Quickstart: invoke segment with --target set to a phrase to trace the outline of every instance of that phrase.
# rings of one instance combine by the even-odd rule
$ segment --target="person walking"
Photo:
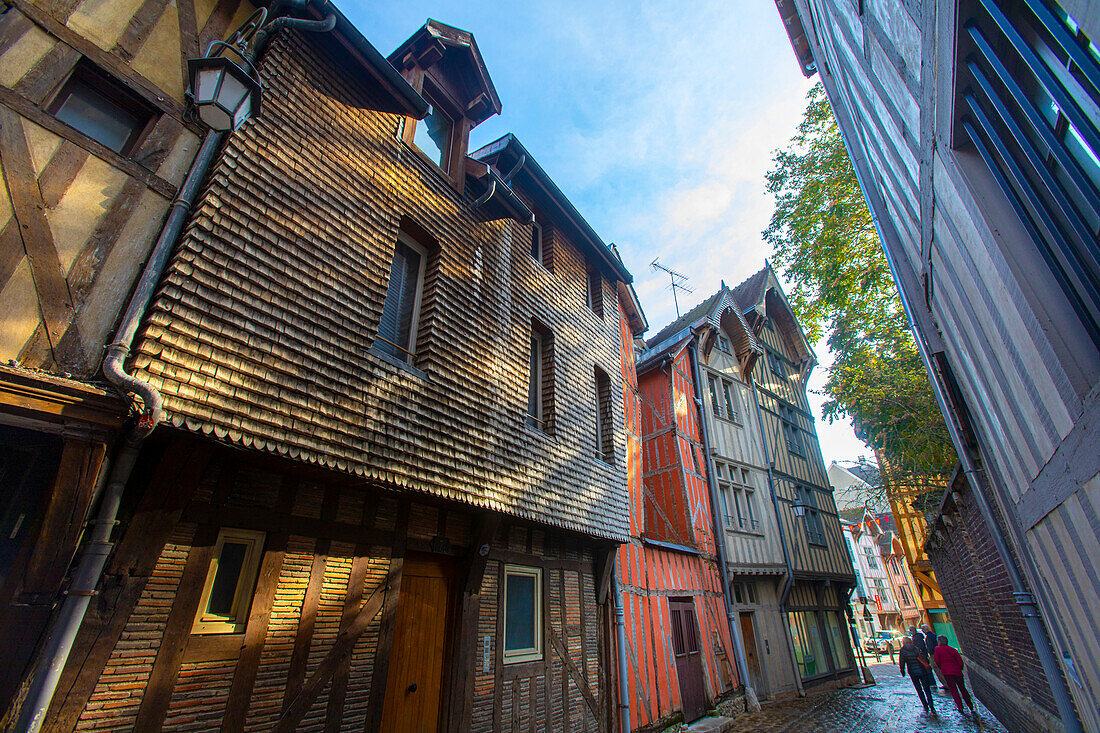
[[[963,675],[963,662],[960,652],[949,645],[947,637],[940,634],[934,653],[934,661],[944,676],[947,687],[961,715],[967,715],[962,706],[964,698],[972,716],[977,719],[978,715],[971,697],[966,687]]]
[[[931,688],[929,684],[927,670],[931,666],[922,649],[918,648],[915,637],[906,637],[899,652],[900,670],[901,675],[905,676],[907,672],[924,707],[925,712],[935,714],[934,702]]]
[[[938,638],[935,632],[927,624],[921,625],[921,633],[924,635],[925,645],[929,660],[933,663],[929,673],[934,675],[938,680],[940,685],[944,690],[948,690],[945,678],[934,659],[934,652],[939,644]],[[935,687],[933,680],[933,688]]]

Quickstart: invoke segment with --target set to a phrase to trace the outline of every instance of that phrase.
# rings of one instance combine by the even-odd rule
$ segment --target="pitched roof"
[[[470,81],[466,86],[472,100],[465,114],[476,126],[492,115],[501,113],[501,103],[472,33],[429,18],[426,23],[389,55],[388,59],[394,67],[401,68],[407,55],[413,54],[424,69],[440,62],[445,64],[458,63],[463,69],[461,76]]]
[[[770,265],[766,260],[764,267],[736,286],[731,290],[737,302],[742,308],[742,313],[746,312],[762,302],[766,293],[768,274],[771,269]]]
[[[648,346],[656,345],[674,335],[688,326],[711,314],[723,294],[728,288],[722,288],[672,322],[647,341]]]

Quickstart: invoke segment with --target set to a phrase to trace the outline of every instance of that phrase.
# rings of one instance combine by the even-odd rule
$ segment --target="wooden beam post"
[[[380,730],[388,678],[390,655],[392,648],[407,540],[407,533],[410,511],[410,502],[406,499],[399,504],[396,522],[393,547],[391,553],[390,570],[378,642],[376,649],[367,718],[366,733],[375,733]]]
[[[447,730],[459,733],[470,729],[470,717],[472,708],[473,686],[477,664],[477,636],[481,598],[480,591],[488,559],[488,552],[481,554],[481,547],[491,545],[501,520],[498,514],[482,513],[476,517],[468,559],[468,565],[463,582],[459,608],[458,637],[455,654],[453,682],[450,689]]]

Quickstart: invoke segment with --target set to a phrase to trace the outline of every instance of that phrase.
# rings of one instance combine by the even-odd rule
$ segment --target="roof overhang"
[[[488,221],[510,218],[522,224],[530,224],[534,219],[533,213],[493,168],[482,162],[466,157],[465,161],[466,165],[465,170],[467,191],[476,198],[471,207]]]
[[[500,171],[512,171],[522,159],[522,165],[512,175],[512,180],[524,175],[532,185],[525,187],[537,204],[556,220],[566,224],[564,228],[572,233],[576,242],[591,253],[603,272],[614,280],[629,283],[633,282],[633,277],[623,264],[602,240],[539,164],[513,134],[510,133],[470,154],[474,159],[488,164]]]
[[[323,18],[331,11],[337,20],[332,34],[349,55],[385,93],[386,99],[381,101],[388,102],[381,111],[422,119],[428,114],[429,103],[407,83],[404,78],[333,3],[327,2],[309,4],[308,13],[315,19]],[[274,4],[271,0],[258,0],[257,4],[270,7]]]
[[[453,59],[472,83],[469,103],[464,114],[475,126],[502,110],[501,103],[472,33],[429,18],[422,27],[389,55],[389,62],[399,68],[415,64],[424,69],[428,69],[441,61]]]
[[[777,8],[782,19],[793,49],[800,66],[801,70],[805,77],[811,77],[817,70],[816,63],[794,0],[775,0]]]

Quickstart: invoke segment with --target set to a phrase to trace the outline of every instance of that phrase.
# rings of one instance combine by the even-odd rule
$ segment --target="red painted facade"
[[[624,606],[628,652],[627,670],[632,729],[636,730],[673,717],[683,709],[669,610],[669,598],[693,602],[707,704],[739,685],[725,614],[720,575],[714,554],[713,524],[706,480],[706,465],[688,351],[684,348],[671,358],[646,365],[642,375],[637,374],[628,328],[623,324],[623,379],[627,440],[627,459],[630,505],[630,541],[619,550],[619,578]]]

